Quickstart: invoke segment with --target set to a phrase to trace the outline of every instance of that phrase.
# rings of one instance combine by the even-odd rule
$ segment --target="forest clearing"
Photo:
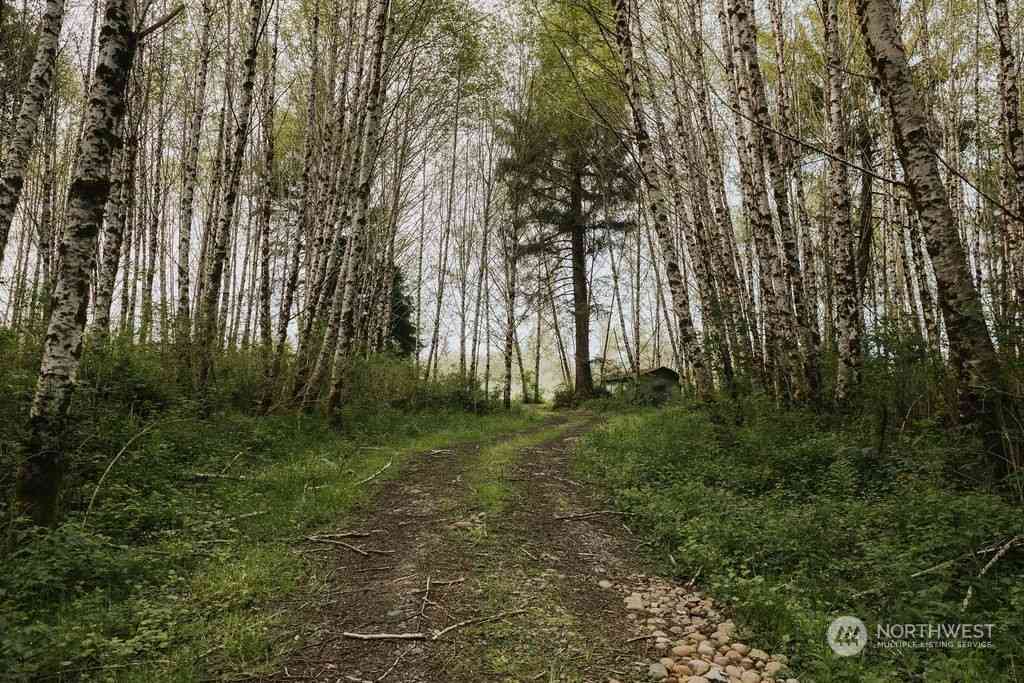
[[[1024,9],[1007,0],[335,0],[0,0],[0,678],[21,681],[507,681],[747,683],[1024,680],[1024,148],[1020,72]]]

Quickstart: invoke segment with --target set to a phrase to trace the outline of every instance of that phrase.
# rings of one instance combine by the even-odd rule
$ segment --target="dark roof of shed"
[[[678,382],[679,378],[678,373],[670,368],[663,366],[642,370],[638,373],[641,377],[658,376],[667,376]],[[632,381],[636,376],[635,372],[630,371],[606,376],[604,382],[619,382]]]

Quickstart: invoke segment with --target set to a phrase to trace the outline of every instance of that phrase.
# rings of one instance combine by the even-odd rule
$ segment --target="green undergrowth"
[[[304,590],[311,562],[291,549],[301,536],[337,523],[379,482],[399,472],[404,454],[479,439],[524,426],[536,418],[518,412],[479,417],[460,413],[437,413],[376,415],[377,425],[358,434],[335,432],[319,418],[224,415],[213,421],[172,422],[137,441],[138,447],[119,461],[100,489],[90,515],[75,514],[54,531],[23,543],[6,561],[0,583],[0,670],[36,677],[141,679],[153,677],[188,680],[212,670],[265,672],[285,645],[271,642],[286,616],[272,614],[267,605]],[[365,485],[357,484],[390,463],[390,467]]]
[[[882,443],[877,425],[867,418],[826,418],[807,411],[784,410],[749,400],[740,411],[683,405],[619,417],[584,439],[575,457],[580,474],[606,486],[617,507],[633,514],[631,527],[644,537],[654,559],[663,562],[665,571],[693,577],[715,597],[728,602],[759,648],[787,653],[803,681],[886,682],[897,680],[975,682],[1024,680],[1024,616],[1024,547],[1012,546],[993,563],[998,548],[1024,531],[1024,518],[1019,501],[971,480],[973,443],[927,425],[890,426]],[[878,624],[993,624],[991,649],[883,649],[872,645]],[[833,617],[854,614],[866,622],[870,641],[864,653],[843,659],[833,654],[824,637]]]
[[[552,440],[579,424],[580,420],[571,421],[522,435],[482,448],[465,475],[467,483],[473,493],[475,504],[490,514],[498,514],[504,509],[510,496],[514,491],[513,484],[505,476],[509,467],[516,462],[518,452],[523,449],[533,447]]]
[[[0,383],[14,390],[17,403],[3,402],[0,429],[0,512],[8,527],[0,547],[0,677],[21,680],[200,680],[228,674],[256,677],[271,671],[291,644],[289,621],[302,611],[297,606],[331,568],[297,550],[296,540],[322,529],[334,529],[383,481],[400,473],[406,454],[483,439],[542,423],[538,413],[520,410],[475,414],[438,399],[437,409],[412,404],[424,396],[446,397],[444,386],[405,390],[397,405],[383,398],[350,402],[338,421],[311,414],[254,415],[236,406],[251,378],[227,364],[217,389],[223,393],[216,411],[204,418],[176,393],[156,355],[131,351],[114,358],[88,359],[73,412],[77,417],[62,503],[63,521],[52,532],[24,532],[7,522],[19,429],[25,422],[31,374],[10,363],[0,374]]]

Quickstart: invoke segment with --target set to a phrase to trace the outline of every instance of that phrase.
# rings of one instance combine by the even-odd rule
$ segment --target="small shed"
[[[636,389],[638,396],[642,400],[658,405],[680,393],[680,377],[677,372],[667,367],[660,367],[642,370],[638,373],[627,372],[610,375],[605,377],[603,383],[606,389],[613,393],[621,393],[628,390]]]

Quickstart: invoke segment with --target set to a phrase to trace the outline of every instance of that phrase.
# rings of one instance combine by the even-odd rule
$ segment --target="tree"
[[[620,232],[632,225],[622,212],[635,196],[635,181],[628,169],[626,151],[621,142],[626,103],[621,93],[606,77],[614,71],[615,59],[587,11],[577,6],[550,5],[541,18],[545,28],[535,47],[536,66],[525,94],[526,106],[506,112],[502,137],[510,153],[498,166],[515,211],[521,211],[524,223],[535,226],[538,234],[527,246],[527,251],[569,260],[575,328],[575,396],[580,400],[593,394],[590,345],[591,299],[587,260],[590,254],[607,246],[605,238],[609,230]]]
[[[65,6],[64,0],[48,0],[39,28],[35,59],[27,81],[14,133],[7,143],[3,158],[4,163],[0,179],[0,263],[2,263],[11,226],[24,183],[25,170],[32,148],[33,142],[46,99],[50,96],[53,86],[59,38],[63,21]]]
[[[411,358],[417,351],[419,346],[418,333],[413,321],[414,305],[412,298],[406,291],[406,276],[401,269],[395,268],[393,272],[393,278],[390,290],[390,314],[388,318],[385,345],[385,349],[391,351],[400,357]]]
[[[64,445],[61,438],[82,350],[90,281],[94,267],[97,237],[110,187],[110,167],[118,129],[123,116],[125,92],[140,35],[133,32],[129,0],[106,0],[97,64],[68,198],[67,227],[61,247],[62,260],[57,275],[38,379],[30,415],[31,433],[26,456],[18,471],[17,499],[20,510],[39,525],[51,525],[55,519],[64,457]]]
[[[240,108],[233,136],[234,146],[225,169],[224,186],[217,223],[213,226],[210,241],[212,252],[205,274],[206,281],[203,295],[201,315],[199,322],[197,372],[196,386],[202,390],[206,388],[214,361],[214,348],[223,332],[223,325],[219,324],[218,311],[225,264],[233,230],[237,196],[242,170],[242,164],[250,131],[250,121],[253,109],[256,64],[260,35],[265,25],[262,0],[252,0],[249,10],[246,53],[243,65]]]
[[[974,285],[939,168],[938,152],[929,130],[925,107],[915,87],[900,34],[897,30],[892,6],[885,0],[857,0],[856,9],[865,46],[882,90],[882,99],[890,115],[899,158],[934,268],[939,300],[949,340],[951,362],[959,383],[960,417],[968,423],[981,420],[987,441],[999,443],[1003,422],[1000,374],[994,347],[984,316],[981,300]]]
[[[712,389],[703,350],[695,332],[685,282],[679,265],[680,259],[671,234],[666,199],[660,183],[659,174],[655,161],[651,139],[647,131],[646,117],[640,91],[640,79],[636,68],[631,33],[631,0],[615,0],[616,39],[623,65],[626,87],[632,112],[634,134],[640,158],[641,175],[647,190],[647,200],[660,246],[673,302],[673,308],[679,328],[679,339],[688,359],[696,372],[696,384],[698,393],[705,395]]]

